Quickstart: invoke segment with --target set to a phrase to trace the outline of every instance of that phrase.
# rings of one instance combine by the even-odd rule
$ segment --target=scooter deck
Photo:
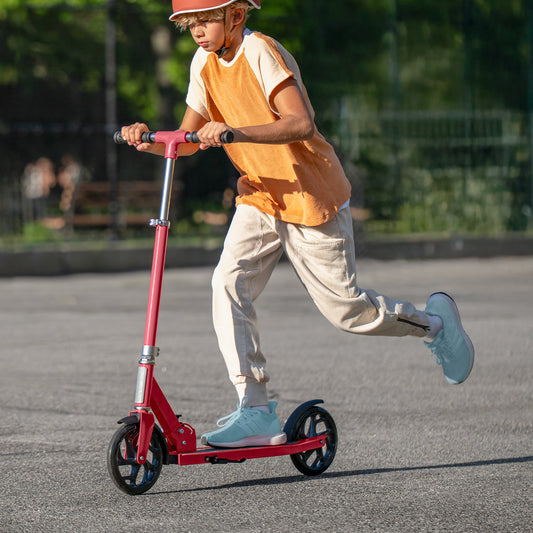
[[[211,463],[212,464],[220,464],[233,462],[238,463],[243,462],[248,459],[290,455],[301,453],[317,449],[323,447],[326,443],[326,435],[319,435],[317,436],[308,438],[294,442],[287,443],[280,445],[254,447],[232,448],[213,448],[211,447],[201,448],[194,452],[181,453],[169,456],[169,463],[181,465],[190,465]]]

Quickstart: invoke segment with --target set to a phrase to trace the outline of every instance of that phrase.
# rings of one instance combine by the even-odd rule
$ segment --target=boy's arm
[[[202,143],[199,148],[204,149],[214,146],[221,146],[220,135],[226,131],[232,131],[234,135],[234,142],[273,144],[284,144],[312,139],[315,131],[315,126],[308,107],[296,80],[290,78],[281,83],[273,94],[272,101],[281,118],[269,124],[233,128],[225,124],[217,122],[208,122],[197,132]]]
[[[205,118],[189,106],[187,106],[182,122],[179,129],[183,131],[191,132],[200,130],[208,122]],[[185,144],[181,144],[178,149],[178,156],[186,156],[191,155],[197,152],[199,148],[198,144],[187,143]]]
[[[136,123],[129,126],[125,126],[121,130],[122,137],[126,140],[128,144],[135,147],[138,151],[151,153],[157,155],[164,156],[165,152],[165,145],[156,143],[142,143],[141,138],[142,133],[150,130],[145,123]],[[179,129],[186,131],[196,131],[202,128],[207,122],[205,118],[188,106]],[[191,155],[196,152],[199,148],[198,144],[187,143],[179,145],[178,152],[178,156],[184,156]]]

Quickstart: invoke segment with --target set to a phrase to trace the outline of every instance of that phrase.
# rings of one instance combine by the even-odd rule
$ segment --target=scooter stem
[[[160,215],[158,219],[168,221],[169,217],[170,199],[171,197],[175,160],[174,158],[167,158],[166,163],[163,187],[161,204],[160,209]]]
[[[153,370],[155,363],[155,359],[159,352],[156,343],[157,331],[164,270],[169,229],[170,225],[169,218],[169,212],[175,161],[174,157],[167,157],[159,219],[150,220],[150,225],[156,228],[148,302],[147,309],[142,356],[139,362],[135,400],[136,410],[149,410],[153,383]]]
[[[168,158],[166,162],[165,174],[160,212],[160,218],[156,220],[152,220],[150,224],[156,227],[155,241],[147,312],[144,341],[144,347],[155,347],[161,295],[163,276],[165,264],[168,235],[170,224],[169,219],[169,210],[175,160]]]
[[[156,342],[159,313],[169,228],[169,210],[175,162],[175,157],[167,157],[159,219],[151,219],[150,225],[156,228],[148,302],[142,356],[139,362],[135,400],[135,408],[140,416],[138,448],[136,460],[140,465],[145,463],[154,424],[154,416],[150,411],[152,400],[152,393],[155,381],[153,375],[154,371],[155,359],[159,352]],[[174,420],[175,426],[178,421]],[[166,410],[170,409],[169,405]]]

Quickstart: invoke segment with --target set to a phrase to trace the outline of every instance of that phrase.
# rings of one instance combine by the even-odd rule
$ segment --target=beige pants
[[[356,282],[355,253],[350,208],[342,209],[336,217],[323,225],[311,227],[285,223],[250,206],[239,204],[229,229],[219,263],[213,275],[213,318],[220,349],[224,357],[231,381],[235,386],[240,398],[247,394],[249,406],[267,405],[266,382],[270,379],[265,370],[265,360],[260,347],[257,319],[253,303],[263,290],[283,252],[285,252],[300,279],[320,311],[336,328],[357,334],[398,336],[409,335],[423,337],[429,324],[428,316],[409,303],[393,300],[372,290],[359,289]]]

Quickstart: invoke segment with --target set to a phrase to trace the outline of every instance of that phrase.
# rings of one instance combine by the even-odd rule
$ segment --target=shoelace
[[[438,337],[431,343],[430,347],[431,351],[435,355],[437,364],[442,365],[444,361],[450,361],[454,358],[454,353],[451,348],[448,342],[443,338],[445,337],[439,338]]]
[[[236,418],[242,414],[248,402],[248,397],[244,396],[241,402],[237,407],[237,410],[232,413],[221,418],[217,422],[217,426],[222,427],[227,424],[231,422],[235,418]]]

